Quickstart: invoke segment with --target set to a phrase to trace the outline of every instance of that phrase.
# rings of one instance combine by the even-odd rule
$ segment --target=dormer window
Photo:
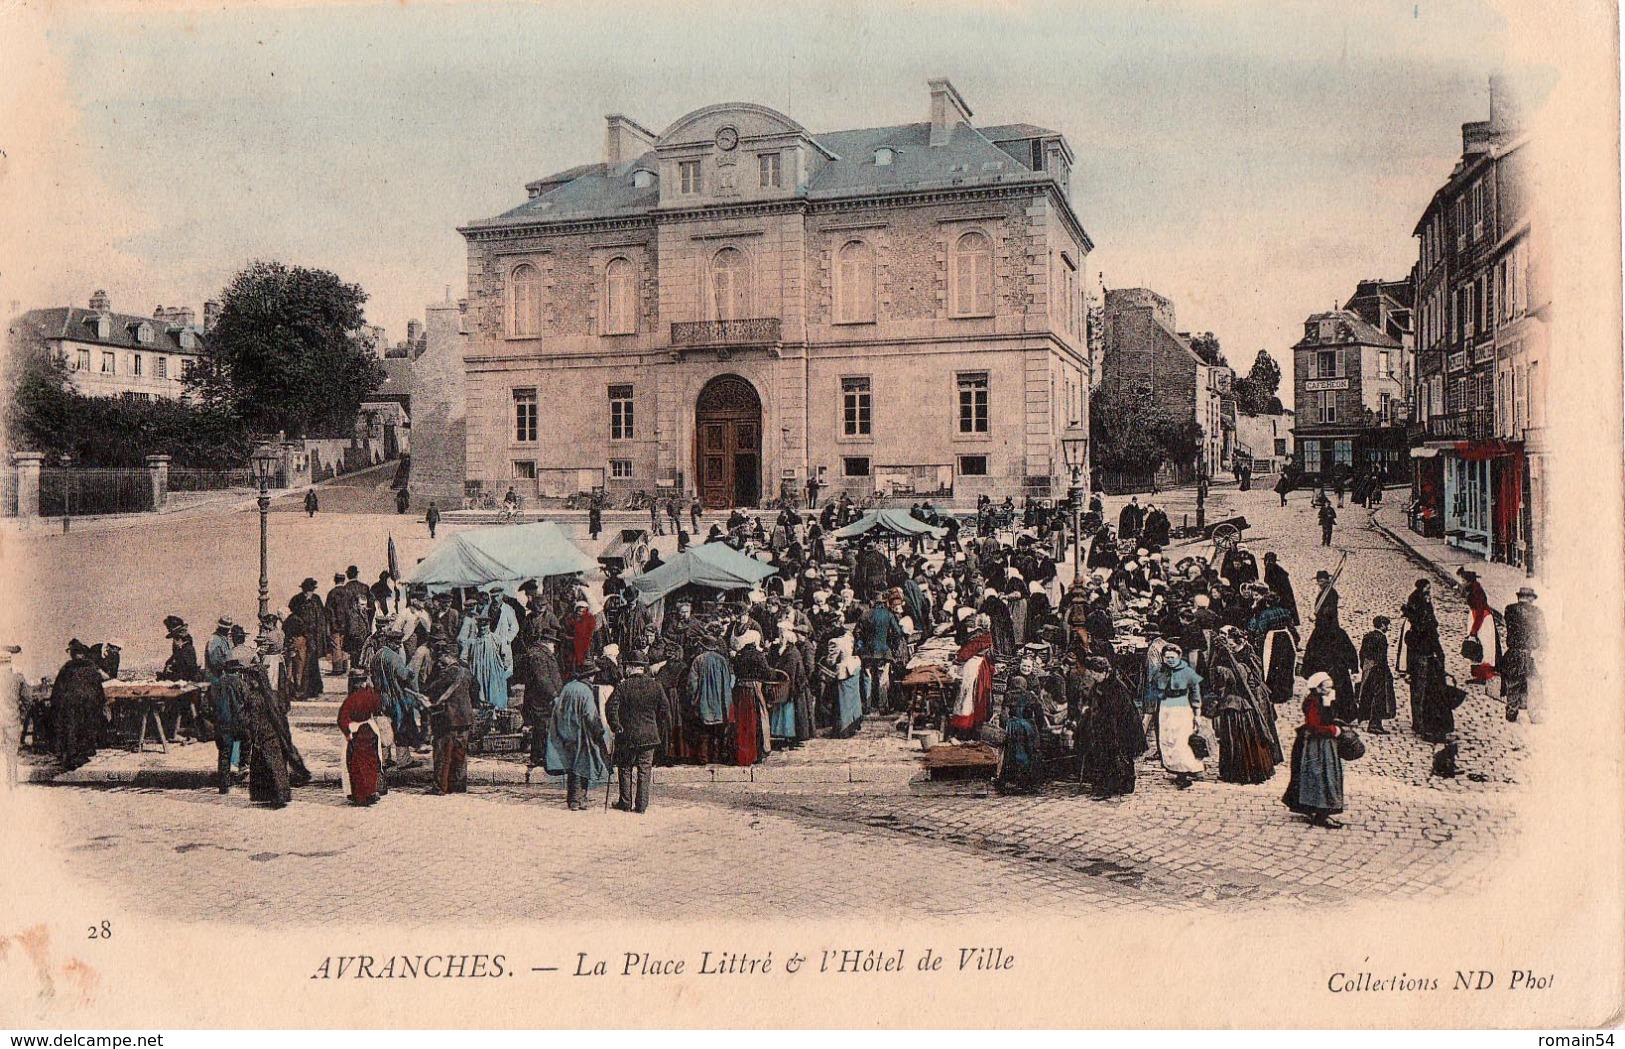
[[[648,188],[654,184],[654,173],[646,169],[637,169],[632,174],[632,180],[634,188]]]
[[[136,328],[136,336],[137,342],[143,345],[148,345],[152,343],[154,336],[154,331],[150,324],[144,322]]]
[[[183,328],[180,332],[178,337],[181,348],[187,350],[194,350],[196,347],[196,337],[194,332],[188,328]]]
[[[99,315],[95,319],[94,324],[97,336],[100,339],[105,340],[111,337],[111,317],[104,313]]]
[[[874,155],[874,161],[877,166],[891,166],[894,155],[894,150],[888,147],[882,147],[875,150]]]

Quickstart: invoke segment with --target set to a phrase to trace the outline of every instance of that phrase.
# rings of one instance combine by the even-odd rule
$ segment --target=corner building
[[[466,486],[557,497],[603,485],[614,500],[636,489],[698,494],[708,507],[755,506],[820,478],[824,490],[961,500],[988,494],[1060,494],[1067,480],[1059,436],[1072,421],[1087,426],[1087,354],[1081,270],[1092,246],[1068,200],[1072,151],[1058,132],[1027,124],[980,128],[950,82],[930,81],[927,122],[814,134],[774,109],[746,103],[707,106],[682,117],[658,135],[623,116],[608,116],[604,158],[530,183],[526,202],[499,216],[462,227],[469,251],[466,364]]]

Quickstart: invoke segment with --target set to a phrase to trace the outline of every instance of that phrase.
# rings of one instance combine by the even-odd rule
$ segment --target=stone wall
[[[414,363],[412,373],[412,467],[410,484],[415,501],[437,500],[442,506],[460,506],[466,471],[466,401],[463,351],[466,340],[461,332],[462,318],[458,304],[449,301],[426,306],[425,351]]]

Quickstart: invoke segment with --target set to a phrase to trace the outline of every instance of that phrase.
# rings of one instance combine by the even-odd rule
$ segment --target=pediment
[[[750,103],[728,103],[704,107],[679,118],[658,137],[657,148],[713,142],[721,128],[732,126],[743,140],[784,135],[793,135],[810,138],[806,130],[794,120],[768,107]]]

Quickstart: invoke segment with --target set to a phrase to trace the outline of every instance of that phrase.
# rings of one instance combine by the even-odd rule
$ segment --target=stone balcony
[[[760,348],[776,349],[782,340],[782,323],[779,317],[702,321],[674,321],[671,326],[671,348],[680,355],[688,351],[711,350],[723,355],[737,349]]]

